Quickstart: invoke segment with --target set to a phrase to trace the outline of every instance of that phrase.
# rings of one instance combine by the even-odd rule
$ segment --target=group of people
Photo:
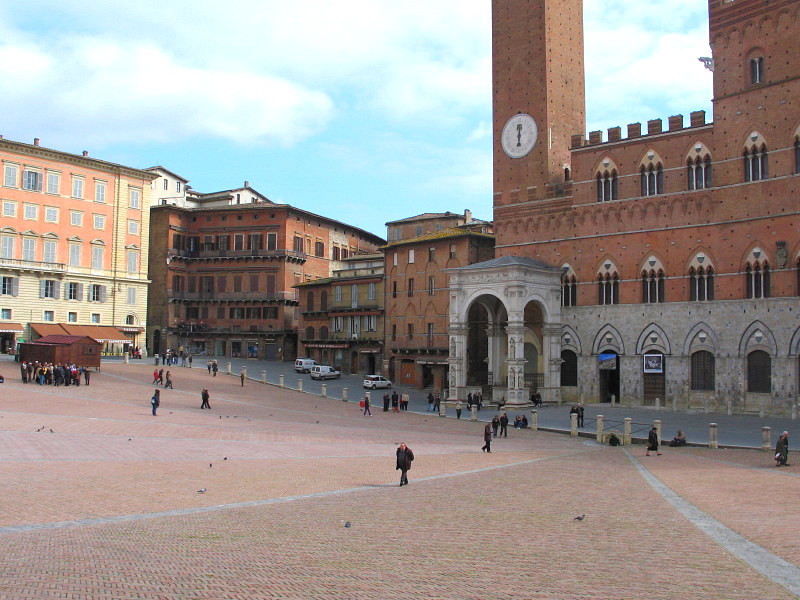
[[[570,415],[575,414],[577,415],[577,427],[584,427],[584,406],[582,402],[577,404],[573,404],[570,410]]]
[[[210,360],[208,361],[207,362],[207,367],[208,373],[216,377],[217,374],[219,370],[218,364],[216,360]]]
[[[467,395],[467,409],[471,411],[473,405],[477,405],[477,410],[480,411],[483,405],[482,398],[482,392],[478,390],[475,394],[469,393]]]
[[[164,368],[160,369],[153,370],[153,385],[163,385],[164,388],[174,389],[172,379],[171,372],[169,371],[164,372]]]
[[[192,367],[193,354],[185,352],[182,348],[177,351],[173,349],[168,349],[160,354],[155,354],[155,365],[158,366],[160,361],[163,366],[177,366],[180,361],[180,367]]]
[[[383,395],[383,411],[388,413],[391,404],[392,412],[407,411],[408,409],[409,397],[406,393],[401,396],[394,390],[391,395],[388,392]]]
[[[160,389],[156,389],[151,399],[151,408],[153,416],[157,416],[157,410],[160,406]],[[201,392],[201,409],[212,409],[209,402],[210,398],[210,394],[207,388],[203,388]],[[167,372],[167,377],[169,377],[169,372]],[[172,388],[171,383],[168,387]]]
[[[427,398],[428,405],[427,412],[439,412],[441,404],[441,397],[439,393],[434,394],[431,392],[429,392]]]
[[[81,385],[81,378],[83,377],[86,386],[90,384],[91,373],[88,368],[72,364],[62,364],[42,363],[35,361],[29,362],[22,362],[20,366],[20,371],[22,383],[36,383],[40,385],[52,385],[57,386]]]

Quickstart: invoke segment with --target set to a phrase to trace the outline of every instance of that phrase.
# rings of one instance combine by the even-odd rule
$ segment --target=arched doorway
[[[611,402],[612,396],[618,401],[620,397],[620,374],[619,355],[614,351],[606,351],[599,354],[598,358],[599,402]]]
[[[161,354],[161,333],[160,329],[155,329],[153,335],[153,343],[152,354]]]

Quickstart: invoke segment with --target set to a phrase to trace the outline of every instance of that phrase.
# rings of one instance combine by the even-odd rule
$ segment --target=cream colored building
[[[106,352],[121,353],[127,339],[129,348],[143,346],[147,312],[149,231],[153,173],[89,157],[87,152],[79,155],[43,148],[37,138],[32,145],[0,138],[0,330],[0,351],[12,352],[18,343],[51,333],[79,332],[106,342]]]

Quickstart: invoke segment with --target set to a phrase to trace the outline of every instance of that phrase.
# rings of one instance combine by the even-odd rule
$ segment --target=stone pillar
[[[129,352],[125,351],[127,352],[124,352],[124,362],[125,364],[129,364]]]
[[[531,416],[529,425],[530,429],[534,430],[534,431],[538,430],[538,411],[536,410],[531,410]]]
[[[303,381],[302,379],[298,379],[297,384],[297,391],[303,391]]]
[[[470,419],[472,421],[477,421],[478,419],[478,414],[477,405],[473,404],[471,408],[471,412]]]
[[[284,388],[285,386],[285,377],[282,373],[280,376],[279,374],[279,387]]]
[[[526,361],[524,357],[524,338],[526,330],[523,322],[510,322],[506,328],[507,340],[507,389],[505,397],[506,405],[510,407],[527,404],[529,400],[525,387],[524,374]]]
[[[570,431],[571,437],[578,437],[577,415],[576,413],[570,413]]]
[[[712,449],[718,449],[718,427],[717,423],[709,423],[709,442],[708,446]]]
[[[623,434],[623,445],[632,445],[632,418],[626,416],[623,420],[623,425],[624,429]]]
[[[656,427],[657,438],[660,446],[662,443],[662,421],[660,420],[654,420],[652,425]]]
[[[466,360],[467,328],[461,324],[456,322],[451,322],[449,329],[449,350],[448,361],[449,369],[448,398],[454,401],[460,398],[466,398],[467,365]]]
[[[604,415],[597,415],[596,420],[596,438],[597,442],[602,443],[604,442],[604,436],[603,432],[604,426]]]
[[[349,399],[349,389],[346,387],[342,389],[342,401],[347,402]]]
[[[439,410],[439,416],[442,417],[446,417],[446,401],[442,400],[440,403]],[[409,396],[406,394],[404,394],[404,396]]]
[[[765,425],[762,429],[762,445],[761,450],[766,452],[772,450],[771,437],[771,428]]]
[[[323,383],[321,386],[321,396],[323,397],[327,397],[327,384]]]
[[[261,376],[262,383],[266,384],[267,382],[267,371],[262,369]]]
[[[546,393],[542,395],[550,401],[555,403],[560,406],[561,402],[560,374],[562,361],[561,354],[561,324],[549,323],[543,327],[543,351],[545,374],[544,372],[545,382],[544,382]]]
[[[227,374],[232,374],[232,364],[233,363],[229,362],[227,364]]]
[[[242,367],[241,372],[241,374],[243,374],[246,380],[247,376],[247,369],[246,367]]]
[[[611,394],[610,396],[611,400],[611,406],[614,407],[616,406],[616,398],[615,394]]]

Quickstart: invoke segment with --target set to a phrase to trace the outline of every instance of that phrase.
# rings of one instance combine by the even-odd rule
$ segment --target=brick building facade
[[[184,197],[172,200],[168,198],[152,209],[152,252],[150,267],[152,282],[148,338],[153,351],[162,352],[168,348],[198,355],[293,360],[297,353],[298,302],[295,284],[329,276],[351,254],[374,251],[383,240],[363,230],[287,205],[273,203],[246,184],[242,188],[209,194],[185,193]],[[170,187],[180,180],[160,167],[160,178],[155,185],[169,184],[161,193],[174,194]]]
[[[581,0],[494,0],[494,214],[498,256],[520,258],[532,269],[523,274],[519,263],[496,276],[493,293],[476,272],[457,275],[461,288],[451,311],[452,344],[458,349],[450,364],[463,394],[468,380],[467,353],[483,352],[495,366],[504,390],[522,402],[529,392],[525,378],[532,353],[543,378],[546,396],[553,400],[607,401],[612,397],[630,404],[674,403],[676,407],[795,415],[800,373],[800,332],[796,316],[800,308],[800,220],[796,204],[800,167],[800,63],[792,58],[800,51],[800,27],[797,1],[709,0],[714,99],[714,121],[708,123],[702,111],[661,120],[610,128],[607,134],[585,131]],[[468,332],[470,306],[483,303],[488,320],[501,323],[498,348],[492,350]],[[536,265],[561,271],[560,290],[543,270],[536,276]],[[561,306],[551,305],[555,293]]]
[[[0,159],[2,166],[0,237],[0,352],[13,351],[18,342],[69,328],[104,341],[106,353],[120,353],[126,348],[144,345],[148,296],[147,257],[149,252],[150,196],[152,173],[89,157],[88,152],[78,155],[41,147],[37,138],[32,145],[0,138]]]

